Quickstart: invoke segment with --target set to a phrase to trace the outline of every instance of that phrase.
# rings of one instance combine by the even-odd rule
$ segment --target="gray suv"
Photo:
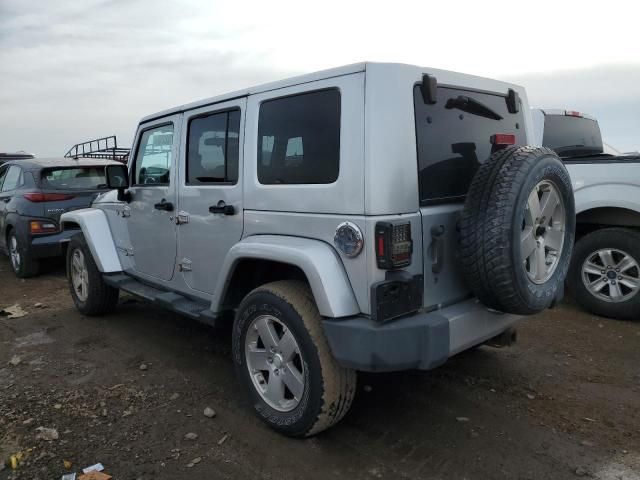
[[[232,321],[232,352],[239,379],[256,413],[272,428],[292,436],[310,436],[333,425],[347,413],[355,395],[357,371],[376,372],[435,368],[459,352],[485,342],[507,344],[520,317],[542,311],[560,298],[573,244],[575,218],[571,185],[565,166],[551,150],[526,146],[531,135],[531,119],[525,92],[521,87],[478,77],[410,65],[362,63],[285,80],[184,105],[144,117],[139,125],[129,166],[107,166],[106,177],[112,191],[98,197],[91,208],[62,215],[63,228],[74,232],[66,257],[70,291],[78,310],[90,316],[114,310],[120,289],[211,325]]]

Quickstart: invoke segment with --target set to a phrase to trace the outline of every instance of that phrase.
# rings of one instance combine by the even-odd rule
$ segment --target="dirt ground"
[[[0,309],[17,304],[28,313],[20,318],[0,317],[0,461],[19,451],[27,453],[16,470],[0,466],[0,479],[58,479],[66,472],[63,461],[73,462],[72,472],[100,461],[115,479],[328,479],[428,478],[441,479],[562,479],[567,478],[640,479],[640,322],[613,321],[586,314],[570,303],[527,320],[519,328],[519,343],[507,349],[479,348],[458,356],[434,371],[360,376],[358,394],[350,414],[336,427],[310,440],[292,440],[272,432],[259,421],[241,399],[230,356],[228,335],[126,297],[114,315],[98,319],[81,317],[72,306],[61,263],[53,262],[40,277],[21,281],[12,276],[6,257],[0,260]],[[41,427],[57,430],[58,439],[43,440]],[[208,406],[217,414],[209,419],[202,412]],[[196,440],[185,439],[186,433],[196,433]]]

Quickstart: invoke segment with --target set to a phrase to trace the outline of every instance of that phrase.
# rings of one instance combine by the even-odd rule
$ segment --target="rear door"
[[[424,256],[424,307],[436,308],[453,303],[470,295],[458,266],[457,255],[457,224],[469,186],[479,166],[488,159],[495,147],[492,143],[492,136],[501,133],[515,135],[515,145],[522,145],[527,142],[521,105],[517,113],[509,113],[505,94],[472,91],[449,86],[437,86],[437,100],[435,104],[425,103],[418,84],[414,89],[420,203],[423,229],[423,244],[427,249]]]
[[[6,225],[6,214],[7,204],[10,200],[9,196],[2,195],[2,187],[3,183],[8,171],[9,166],[5,165],[0,167],[0,247],[5,248],[6,238],[5,223]]]
[[[182,147],[180,166],[180,187],[177,216],[178,228],[178,264],[186,283],[191,289],[209,294],[213,293],[221,266],[229,250],[242,237],[243,219],[242,186],[241,182],[244,133],[244,117],[246,98],[235,100],[191,111],[185,113],[181,143]]]
[[[132,199],[128,206],[126,224],[132,247],[133,269],[135,274],[154,280],[168,281],[173,277],[177,250],[175,214],[177,204],[175,163],[179,153],[179,138],[181,123],[181,113],[144,124],[139,130],[135,144],[133,162],[131,169],[131,186],[130,191]]]

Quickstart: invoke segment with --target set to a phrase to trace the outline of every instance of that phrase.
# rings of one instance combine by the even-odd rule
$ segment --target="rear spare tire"
[[[489,308],[508,313],[525,315],[537,313],[550,306],[562,288],[569,266],[575,231],[575,213],[573,192],[569,175],[561,160],[552,150],[526,146],[506,148],[495,153],[478,169],[468,192],[460,224],[460,253],[462,270],[470,290]]]

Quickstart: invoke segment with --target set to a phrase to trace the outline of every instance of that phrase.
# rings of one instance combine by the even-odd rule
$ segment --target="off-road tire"
[[[614,249],[625,252],[633,258],[636,262],[640,263],[640,232],[631,229],[619,228],[605,228],[590,233],[577,240],[574,250],[567,280],[567,287],[578,304],[587,310],[597,315],[610,318],[624,320],[640,320],[640,291],[626,300],[615,303],[600,299],[591,293],[587,288],[582,277],[582,267],[585,261],[597,251],[605,249]]]
[[[9,254],[11,269],[18,278],[27,278],[35,276],[38,274],[40,265],[38,260],[34,258],[30,249],[28,242],[21,237],[16,231],[15,229],[11,229],[7,235],[7,250]],[[11,251],[10,253],[11,243],[13,238],[15,238],[20,256],[20,263],[18,268],[15,268],[11,259]]]
[[[112,312],[118,304],[119,289],[107,285],[102,278],[102,274],[98,269],[87,243],[82,233],[78,233],[73,236],[70,241],[67,249],[66,264],[66,272],[71,296],[78,311],[87,316],[97,316],[106,314]],[[80,299],[76,293],[72,282],[71,265],[73,255],[76,250],[80,250],[83,254],[86,267],[88,284],[87,297],[85,300]]]
[[[527,146],[507,148],[494,153],[478,170],[472,181],[460,222],[459,252],[461,268],[468,286],[481,302],[490,308],[507,313],[526,315],[537,313],[550,306],[562,288],[568,270],[575,231],[575,212],[573,192],[569,175],[561,160],[552,150]],[[553,182],[563,202],[566,217],[564,239],[557,265],[551,276],[543,283],[537,284],[530,280],[525,270],[520,245],[525,212],[529,195],[542,180]]]
[[[238,378],[258,416],[274,430],[293,437],[306,437],[314,435],[336,424],[348,412],[356,392],[356,371],[340,367],[333,357],[322,329],[321,318],[309,287],[304,282],[287,280],[270,283],[257,288],[248,294],[240,304],[235,318],[232,336],[232,352]],[[248,329],[253,320],[262,315],[274,316],[292,332],[300,348],[300,352],[305,366],[305,383],[304,392],[298,405],[290,412],[280,412],[266,403],[256,389],[250,376],[245,355],[245,341]]]

